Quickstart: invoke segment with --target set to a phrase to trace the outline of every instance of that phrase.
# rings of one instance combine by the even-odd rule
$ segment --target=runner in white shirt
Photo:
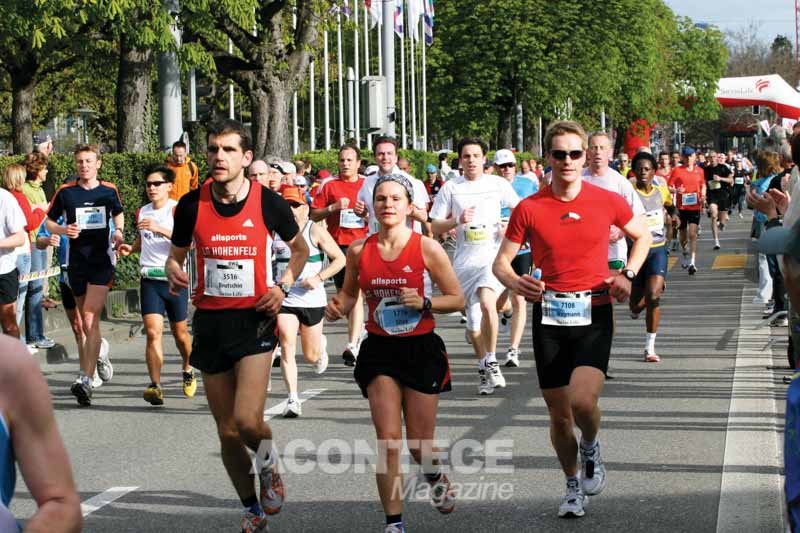
[[[601,131],[590,134],[588,141],[588,166],[583,170],[582,179],[587,182],[623,196],[635,215],[644,215],[645,211],[641,201],[630,181],[615,170],[609,166],[609,158],[613,152],[610,140],[607,133]],[[615,275],[626,266],[628,253],[627,246],[624,234],[619,228],[612,226],[610,230],[610,237],[608,259],[610,275]]]
[[[486,146],[482,140],[475,138],[465,138],[459,143],[458,150],[460,161],[464,174],[445,183],[437,196],[430,213],[433,233],[439,235],[456,227],[456,249],[452,264],[464,292],[467,321],[467,334],[479,363],[479,395],[493,394],[495,387],[505,387],[505,382],[495,356],[498,332],[497,298],[505,289],[492,272],[492,262],[505,232],[505,225],[501,221],[501,208],[506,207],[513,209],[520,200],[508,181],[502,177],[484,174]]]
[[[24,215],[17,201],[11,193],[5,189],[0,188],[0,324],[4,333],[19,338],[20,335],[16,320],[16,301],[18,296],[19,276],[16,268],[17,248],[25,243],[26,237],[25,227],[26,223]]]
[[[380,177],[391,174],[403,175],[412,185],[414,194],[413,203],[414,209],[411,216],[407,218],[407,223],[411,224],[412,229],[418,233],[423,234],[423,225],[427,223],[427,205],[430,200],[423,182],[403,171],[397,166],[398,159],[397,148],[397,142],[394,138],[381,136],[375,139],[373,143],[373,152],[375,156],[378,168],[378,173],[367,173],[356,203],[354,210],[358,215],[368,219],[368,235],[377,233],[378,225],[372,201],[375,184]]]
[[[163,317],[166,312],[176,346],[182,358],[182,385],[184,396],[191,397],[195,396],[197,385],[196,378],[189,362],[192,349],[192,340],[187,326],[188,306],[188,288],[181,289],[177,295],[170,293],[165,268],[170,249],[176,201],[169,198],[175,178],[174,172],[166,166],[156,166],[146,170],[144,183],[148,197],[152,201],[138,209],[135,217],[138,234],[133,245],[123,244],[118,247],[118,255],[125,256],[140,250],[140,307],[147,339],[145,354],[150,383],[143,393],[143,399],[152,405],[164,405],[164,396],[161,384],[161,372],[164,356],[162,337],[163,333]]]

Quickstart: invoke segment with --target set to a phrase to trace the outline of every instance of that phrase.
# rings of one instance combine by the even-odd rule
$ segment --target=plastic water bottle
[[[533,273],[533,278],[536,280],[541,280],[542,272],[540,268],[536,268]]]

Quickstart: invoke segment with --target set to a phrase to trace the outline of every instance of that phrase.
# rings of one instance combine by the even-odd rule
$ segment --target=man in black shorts
[[[175,212],[170,254],[165,266],[172,294],[189,287],[189,277],[182,267],[194,240],[197,269],[197,277],[192,296],[196,311],[193,318],[194,337],[190,362],[193,367],[201,371],[208,403],[217,425],[223,463],[245,509],[241,531],[261,531],[267,528],[266,514],[279,513],[284,499],[283,484],[277,470],[276,452],[271,445],[272,431],[263,418],[269,370],[276,341],[276,318],[283,300],[307,259],[308,249],[287,203],[274,192],[245,177],[244,169],[254,159],[249,131],[238,121],[226,120],[209,127],[207,136],[209,179],[199,188],[181,197]],[[291,249],[291,259],[280,281],[274,281],[271,256],[272,238],[276,232]],[[261,486],[260,501],[256,496],[249,449],[256,453],[256,464]]]
[[[731,201],[731,191],[734,182],[732,169],[725,163],[725,154],[711,151],[709,164],[703,169],[705,175],[708,203],[708,214],[712,222],[712,235],[714,239],[714,250],[720,250],[720,245],[718,235],[728,221],[728,212]]]

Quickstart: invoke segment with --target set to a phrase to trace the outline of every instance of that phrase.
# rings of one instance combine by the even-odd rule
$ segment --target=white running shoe
[[[384,533],[405,533],[405,528],[401,525],[391,524],[389,524],[385,526]]]
[[[103,385],[103,381],[99,376],[98,370],[96,365],[96,367],[93,376],[92,383],[92,387],[93,389],[101,387]]]
[[[285,418],[297,418],[302,414],[302,410],[301,405],[299,401],[290,398],[287,402],[282,415]]]
[[[108,382],[113,378],[114,370],[109,358],[109,344],[107,340],[101,337],[100,351],[96,366],[97,372],[100,378],[104,382]]]
[[[490,385],[495,388],[506,388],[506,382],[503,376],[498,363],[495,361],[493,362],[487,363],[486,368],[487,378]]]
[[[320,374],[324,373],[328,366],[329,362],[329,356],[327,350],[327,339],[325,335],[321,335],[320,346],[320,355],[318,361],[314,365],[314,369],[316,374]]]
[[[494,393],[494,386],[489,383],[487,376],[487,372],[482,369],[478,369],[479,377],[479,384],[478,389],[479,395],[490,395]]]
[[[606,485],[606,470],[602,461],[600,453],[599,442],[595,447],[589,450],[584,449],[583,446],[579,446],[582,472],[581,481],[581,487],[586,495],[597,495],[601,493]]]
[[[507,367],[518,367],[520,366],[519,362],[520,350],[517,348],[510,347],[506,354],[506,359],[504,365]]]
[[[584,516],[585,512],[584,508],[588,505],[588,496],[586,496],[581,488],[579,480],[568,480],[566,493],[558,510],[558,516],[564,518],[576,518]]]

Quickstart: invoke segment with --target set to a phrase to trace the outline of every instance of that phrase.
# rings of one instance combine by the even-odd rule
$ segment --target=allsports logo
[[[247,241],[247,236],[243,234],[231,235],[216,234],[211,237],[211,242],[221,242],[242,241]]]
[[[770,81],[766,79],[760,78],[755,82],[755,87],[758,92],[760,93],[762,92],[770,86]]]

